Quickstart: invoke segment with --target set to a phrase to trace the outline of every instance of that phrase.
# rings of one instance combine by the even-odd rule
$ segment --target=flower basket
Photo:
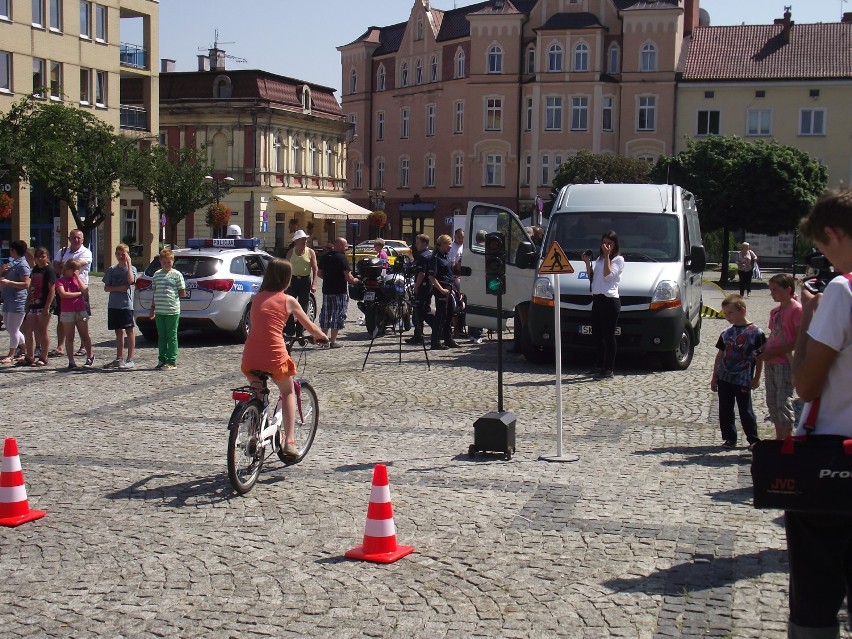
[[[233,212],[231,208],[219,203],[208,208],[206,215],[206,225],[209,227],[219,227],[228,225]]]
[[[0,220],[7,220],[11,218],[12,208],[14,201],[10,196],[4,193],[0,193]]]
[[[384,211],[378,210],[370,213],[368,217],[368,223],[371,227],[382,228],[387,224],[387,216]]]

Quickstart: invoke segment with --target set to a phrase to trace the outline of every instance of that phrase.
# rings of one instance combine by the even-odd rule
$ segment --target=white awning
[[[352,219],[366,219],[370,212],[369,210],[359,206],[342,197],[318,197],[303,195],[273,195],[275,199],[288,204],[297,210],[311,212],[315,218],[321,219],[342,220],[347,218]]]

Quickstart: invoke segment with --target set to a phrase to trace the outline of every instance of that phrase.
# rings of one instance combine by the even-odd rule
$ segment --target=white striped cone
[[[364,533],[363,544],[346,552],[345,557],[350,558],[380,563],[391,563],[413,552],[414,548],[410,546],[397,546],[395,525],[393,517],[387,470],[386,465],[378,464],[375,468]]]
[[[16,526],[43,517],[46,513],[42,511],[30,510],[29,506],[16,441],[13,437],[5,439],[3,459],[0,468],[0,525],[10,527]]]

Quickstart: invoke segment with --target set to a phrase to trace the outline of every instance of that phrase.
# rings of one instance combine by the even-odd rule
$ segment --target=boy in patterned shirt
[[[180,315],[180,299],[186,296],[186,285],[182,274],[174,269],[174,253],[169,249],[163,249],[160,253],[160,259],[161,269],[155,272],[152,279],[153,300],[149,314],[149,318],[155,321],[158,334],[158,342],[159,352],[156,370],[172,370],[176,368],[176,364],[178,352],[178,342],[177,333]]]
[[[716,345],[718,350],[711,380],[711,390],[718,393],[719,403],[719,422],[723,439],[722,448],[735,448],[737,437],[734,412],[734,403],[738,407],[742,426],[751,450],[756,442],[760,441],[752,405],[751,390],[758,388],[763,364],[757,357],[766,341],[766,337],[762,330],[746,319],[746,301],[739,295],[731,294],[722,301],[722,312],[731,325],[721,333]]]

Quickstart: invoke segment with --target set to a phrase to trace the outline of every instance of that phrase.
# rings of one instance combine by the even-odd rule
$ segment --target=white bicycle
[[[298,457],[284,456],[279,426],[281,418],[280,401],[270,405],[269,396],[270,390],[267,382],[270,377],[269,372],[253,370],[252,374],[257,375],[261,380],[253,384],[232,389],[232,395],[235,405],[228,424],[229,433],[227,452],[227,462],[229,478],[236,491],[241,495],[249,492],[257,481],[261,468],[268,457],[275,452],[286,466],[298,463],[304,459],[310,449],[315,437],[318,425],[319,404],[315,390],[304,377],[296,377],[293,381],[297,411],[295,425],[295,443],[300,452]],[[289,352],[295,340],[288,338],[286,342]],[[299,356],[299,364],[304,358],[304,341],[302,341],[302,351]],[[272,421],[273,409],[277,412],[276,419]]]

